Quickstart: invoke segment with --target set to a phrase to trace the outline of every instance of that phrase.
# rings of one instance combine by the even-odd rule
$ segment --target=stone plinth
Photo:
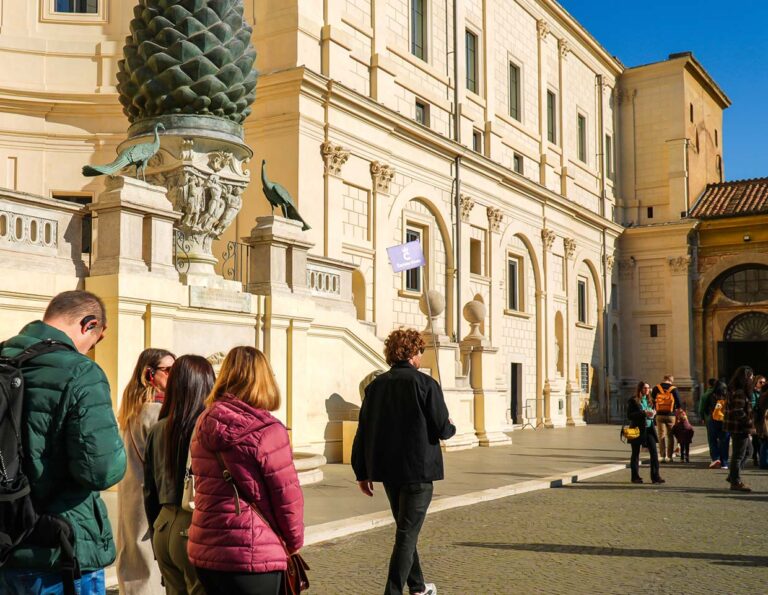
[[[469,377],[474,396],[474,427],[480,446],[496,446],[510,443],[511,439],[503,432],[510,429],[507,423],[507,411],[509,407],[506,391],[496,389],[496,379],[498,348],[462,342],[461,350],[469,356]]]
[[[250,235],[242,240],[251,247],[249,268],[250,272],[248,291],[261,295],[272,295],[276,293],[310,293],[307,284],[307,252],[314,244],[305,239],[301,223],[281,217],[274,216],[258,217],[257,222]]]
[[[96,216],[97,228],[94,256],[90,276],[108,275],[125,273],[150,274],[175,279],[179,278],[173,262],[173,225],[182,216],[174,211],[167,199],[165,189],[133,178],[120,176],[107,178],[106,189],[90,207],[91,212]]]

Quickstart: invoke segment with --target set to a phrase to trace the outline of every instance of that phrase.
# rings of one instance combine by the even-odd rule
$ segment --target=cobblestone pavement
[[[427,580],[437,583],[439,595],[542,593],[552,594],[699,593],[768,593],[768,472],[746,467],[744,480],[756,490],[751,494],[731,493],[725,480],[726,471],[706,469],[705,455],[699,455],[688,465],[663,465],[662,474],[668,482],[662,486],[629,484],[629,469],[570,486],[526,494],[428,515],[421,534],[419,551]],[[304,554],[311,568],[312,594],[382,593],[394,530],[392,526],[306,548]],[[649,470],[645,465],[640,471],[648,482]],[[383,489],[378,486],[376,498],[384,498]]]

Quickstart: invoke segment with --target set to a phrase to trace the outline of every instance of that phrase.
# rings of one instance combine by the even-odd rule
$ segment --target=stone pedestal
[[[307,252],[314,244],[306,240],[300,222],[276,216],[257,217],[257,224],[244,241],[251,247],[249,284],[248,291],[261,295],[271,295],[275,293],[308,293],[307,280]]]
[[[470,383],[474,396],[474,427],[480,446],[496,446],[511,443],[511,439],[503,432],[508,429],[506,421],[508,405],[505,391],[496,390],[496,377],[498,349],[487,345],[466,345],[462,342],[462,351],[468,351],[470,370]]]
[[[96,218],[96,235],[94,249],[94,260],[91,267],[90,276],[121,274],[149,274],[174,279],[179,279],[173,263],[173,225],[182,216],[173,210],[165,195],[165,189],[133,178],[118,176],[108,178],[105,190],[91,206],[90,210]]]

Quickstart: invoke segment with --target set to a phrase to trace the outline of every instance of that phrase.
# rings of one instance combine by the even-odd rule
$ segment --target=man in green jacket
[[[115,549],[106,507],[98,493],[118,483],[125,473],[126,457],[113,411],[108,381],[102,369],[86,355],[103,337],[106,330],[106,314],[103,302],[94,294],[83,291],[68,291],[55,296],[47,307],[43,320],[28,323],[19,334],[3,344],[2,356],[14,357],[41,340],[52,339],[65,345],[61,349],[39,355],[23,366],[24,400],[22,420],[24,456],[24,470],[30,482],[32,498],[38,514],[54,514],[64,518],[73,529],[74,550],[82,575],[78,582],[81,595],[104,593],[104,568],[115,560]],[[59,593],[63,577],[57,570],[61,551],[21,544],[0,571],[0,592],[9,595]]]

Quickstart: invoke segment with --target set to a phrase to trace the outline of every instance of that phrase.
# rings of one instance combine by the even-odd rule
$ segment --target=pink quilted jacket
[[[197,567],[221,571],[261,573],[286,569],[286,553],[276,535],[248,506],[249,502],[257,505],[259,509],[281,533],[290,552],[297,551],[303,544],[304,535],[303,514],[303,496],[293,463],[288,434],[284,425],[267,411],[254,408],[235,398],[225,398],[216,402],[199,417],[192,445],[192,468],[195,479],[195,507],[189,532],[188,553],[190,561]],[[236,514],[233,488],[223,478],[221,467],[213,453],[219,451],[240,492],[241,514]]]

